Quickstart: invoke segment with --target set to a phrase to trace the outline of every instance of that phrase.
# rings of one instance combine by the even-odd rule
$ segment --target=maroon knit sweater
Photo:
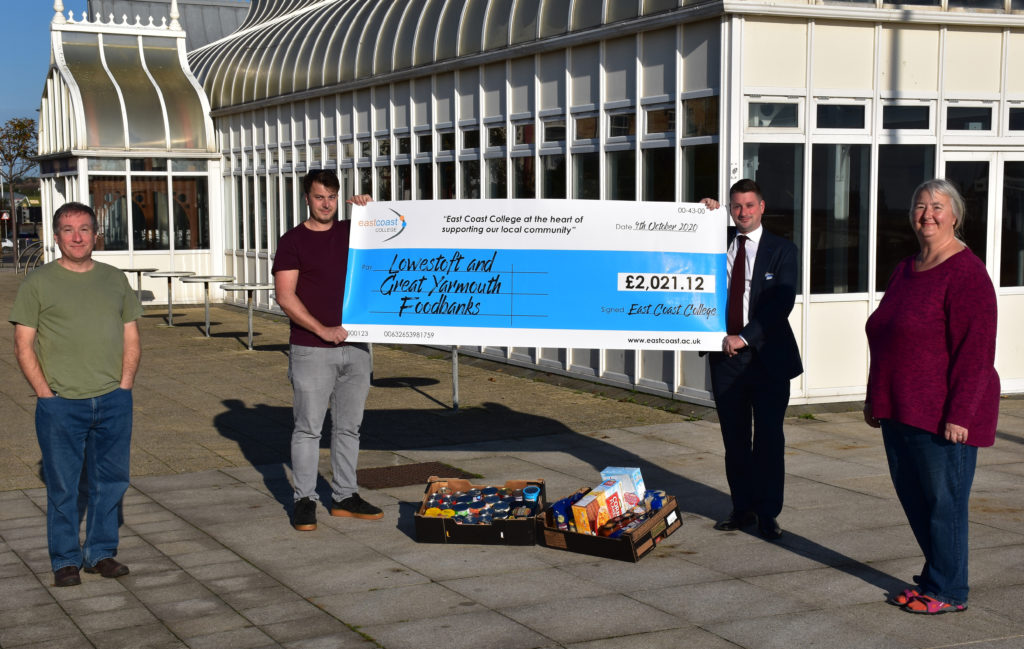
[[[1000,386],[999,378],[994,366],[997,314],[995,290],[983,264],[971,251],[965,249],[934,268],[920,272],[913,271],[913,256],[902,260],[895,270],[882,300],[867,322],[866,329],[871,355],[867,394],[873,417],[891,420],[943,435],[947,421],[968,429],[967,444],[982,447],[994,444]]]

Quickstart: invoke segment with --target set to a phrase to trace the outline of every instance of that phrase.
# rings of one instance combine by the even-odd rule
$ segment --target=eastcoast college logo
[[[404,232],[407,225],[406,217],[393,209],[388,208],[395,214],[395,218],[383,218],[360,220],[357,223],[358,227],[363,228],[372,228],[375,233],[390,235],[383,239],[383,241],[389,241],[395,238]]]

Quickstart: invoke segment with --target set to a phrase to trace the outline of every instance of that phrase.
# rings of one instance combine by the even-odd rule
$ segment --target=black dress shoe
[[[757,517],[755,513],[751,511],[741,511],[743,512],[732,511],[728,519],[718,522],[714,525],[714,529],[721,531],[736,531],[754,525],[757,521]]]
[[[129,574],[129,568],[125,565],[117,561],[113,558],[108,557],[99,561],[91,567],[86,567],[84,572],[92,574],[98,573],[106,578],[117,578]]]
[[[774,517],[762,517],[759,522],[759,531],[762,537],[768,540],[778,540],[782,535],[782,531],[777,521]]]
[[[54,572],[54,587],[68,587],[82,584],[81,583],[79,568],[76,566],[66,566]]]

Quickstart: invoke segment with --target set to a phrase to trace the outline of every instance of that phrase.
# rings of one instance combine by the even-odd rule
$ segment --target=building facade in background
[[[127,252],[168,268],[231,273],[241,281],[267,282],[277,238],[303,216],[300,178],[311,168],[334,168],[342,179],[343,194],[371,193],[379,200],[467,198],[565,198],[632,201],[691,201],[724,194],[735,179],[753,177],[765,191],[767,227],[792,239],[801,251],[801,286],[791,320],[801,345],[806,372],[794,381],[792,403],[857,400],[864,394],[868,359],[863,323],[879,300],[896,261],[917,249],[907,218],[912,189],[926,178],[945,175],[960,186],[968,202],[966,242],[985,262],[997,287],[1001,317],[997,361],[1005,392],[1024,392],[1024,350],[1009,325],[1024,317],[1024,68],[1010,64],[1024,58],[1024,0],[919,2],[894,5],[877,2],[695,2],[675,0],[472,0],[318,1],[253,0],[247,16],[234,33],[189,51],[181,74],[195,76],[210,138],[176,163],[174,145],[130,153],[116,171],[103,168],[110,147],[89,141],[83,149],[54,156],[43,194],[106,197],[112,177],[125,177],[133,191],[158,175],[168,194],[165,220],[150,221],[142,204],[124,211],[127,231]],[[692,352],[487,347],[460,351],[703,403],[711,401],[705,360]],[[177,211],[176,183],[201,167],[207,232],[205,243],[187,213]],[[159,148],[169,168],[154,169],[143,160]],[[56,106],[49,129],[77,120]],[[176,301],[201,300],[182,285]],[[170,107],[165,128],[183,113]],[[271,296],[263,296],[263,309],[276,309]],[[157,252],[145,246],[167,240]]]

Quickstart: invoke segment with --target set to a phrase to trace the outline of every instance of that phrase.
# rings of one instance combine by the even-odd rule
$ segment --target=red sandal
[[[908,612],[917,614],[936,615],[951,612],[960,612],[967,609],[967,604],[961,604],[958,605],[946,603],[925,595],[919,595],[910,600],[902,609]]]
[[[887,603],[901,607],[905,606],[911,600],[920,596],[920,594],[915,588],[907,588],[901,592],[887,598]]]

